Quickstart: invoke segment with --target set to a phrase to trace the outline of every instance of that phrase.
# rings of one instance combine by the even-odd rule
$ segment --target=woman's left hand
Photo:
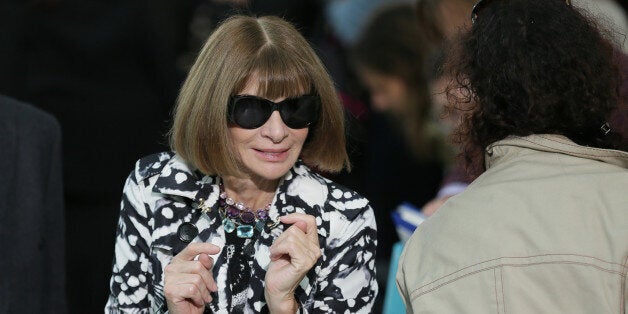
[[[318,238],[318,232],[315,217],[304,214],[295,213],[280,217],[280,221],[291,226],[278,237],[270,248],[270,264],[266,274],[265,283],[265,297],[270,313],[295,313],[298,308],[298,302],[295,298],[294,293],[296,288],[306,274],[316,263],[321,254]]]

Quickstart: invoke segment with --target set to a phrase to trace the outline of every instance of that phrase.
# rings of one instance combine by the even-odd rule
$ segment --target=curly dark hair
[[[464,145],[466,159],[477,158],[479,147],[483,148],[510,135],[525,136],[533,134],[561,134],[581,145],[616,149],[620,136],[614,132],[605,135],[600,128],[607,120],[611,111],[617,106],[620,80],[618,71],[614,61],[612,44],[591,18],[561,0],[499,0],[488,3],[479,14],[471,30],[462,35],[450,51],[445,70],[453,79],[448,91],[450,109],[457,110],[464,107],[468,110],[457,132],[457,141]]]

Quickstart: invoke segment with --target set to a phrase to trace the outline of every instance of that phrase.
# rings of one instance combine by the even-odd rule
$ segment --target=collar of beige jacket
[[[596,160],[615,165],[628,169],[628,152],[617,150],[605,149],[578,145],[566,137],[561,135],[547,134],[537,134],[524,137],[511,136],[487,146],[485,157],[487,169],[492,163],[493,155],[493,148],[499,146],[514,146],[549,152],[559,153]]]

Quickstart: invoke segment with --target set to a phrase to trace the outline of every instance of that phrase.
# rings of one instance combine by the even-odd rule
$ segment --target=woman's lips
[[[262,159],[266,161],[273,162],[280,162],[285,161],[288,157],[288,149],[255,149],[257,155]]]

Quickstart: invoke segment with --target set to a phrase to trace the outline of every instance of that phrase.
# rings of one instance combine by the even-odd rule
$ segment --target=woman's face
[[[308,134],[309,128],[295,129],[289,128],[282,120],[278,111],[274,111],[268,120],[261,127],[253,129],[244,129],[234,124],[229,127],[230,136],[244,168],[243,173],[254,180],[276,180],[285,175],[292,167],[298,158]],[[246,86],[238,95],[258,96],[258,85],[256,80],[250,79]],[[286,98],[269,99],[274,102],[280,102]]]
[[[408,95],[405,83],[401,78],[377,73],[366,69],[360,69],[360,74],[362,81],[369,91],[372,105],[374,110],[381,112],[401,113],[404,109],[404,104],[407,100]]]
[[[469,29],[471,25],[470,17],[474,1],[466,0],[442,0],[437,8],[435,14],[437,22],[437,27],[442,34],[448,39],[452,39],[461,31]]]

